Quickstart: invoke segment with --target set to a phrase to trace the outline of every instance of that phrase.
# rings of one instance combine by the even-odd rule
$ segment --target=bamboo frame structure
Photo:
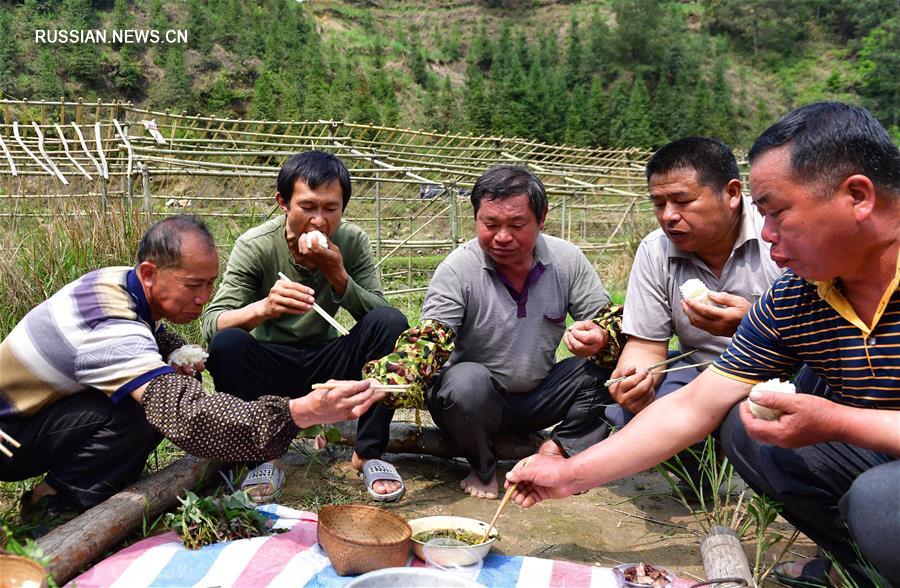
[[[625,247],[628,228],[649,218],[643,171],[649,152],[637,148],[607,149],[552,145],[516,138],[440,133],[337,121],[279,121],[239,120],[151,111],[125,103],[0,100],[0,219],[65,215],[62,203],[73,202],[79,207],[106,206],[113,197],[144,210],[148,220],[181,211],[231,222],[233,236],[274,214],[275,179],[283,161],[293,153],[310,149],[329,150],[344,159],[353,181],[353,198],[344,217],[360,225],[371,237],[379,265],[392,256],[443,255],[474,234],[473,217],[467,195],[475,179],[491,165],[516,163],[534,170],[544,182],[551,203],[544,231],[567,239],[596,254]]]

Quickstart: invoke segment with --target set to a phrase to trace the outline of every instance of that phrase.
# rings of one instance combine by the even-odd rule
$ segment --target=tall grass
[[[83,209],[73,206],[59,207],[55,216],[45,220],[36,220],[32,217],[18,218],[0,232],[0,298],[3,302],[4,312],[0,314],[0,338],[4,338],[29,310],[46,299],[63,286],[94,269],[116,265],[134,265],[138,242],[148,225],[143,215],[114,204],[106,212],[96,209]]]

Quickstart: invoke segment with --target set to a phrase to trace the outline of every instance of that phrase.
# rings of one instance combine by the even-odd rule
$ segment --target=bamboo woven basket
[[[384,568],[404,566],[408,556],[411,534],[411,530],[406,521],[397,515],[373,506],[354,504],[324,506],[318,513],[318,540],[339,575],[354,575]]]
[[[45,588],[47,587],[46,578],[47,574],[43,567],[34,561],[24,557],[6,554],[0,554],[0,588],[19,588],[23,586],[31,586]]]

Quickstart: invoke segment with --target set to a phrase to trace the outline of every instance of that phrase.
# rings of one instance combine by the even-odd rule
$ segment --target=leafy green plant
[[[673,495],[691,512],[702,515],[700,522],[706,532],[714,525],[726,526],[737,530],[743,521],[739,506],[743,499],[743,493],[736,504],[731,501],[735,493],[735,476],[733,467],[726,458],[720,460],[717,454],[715,441],[712,436],[708,436],[701,451],[690,448],[686,452],[699,463],[700,475],[699,480],[694,479],[680,454],[655,467],[671,487]],[[679,479],[684,481],[690,493],[698,499],[693,505],[689,497],[678,483]]]
[[[759,586],[772,570],[782,559],[789,548],[796,540],[800,532],[796,529],[786,542],[772,563],[767,567],[763,568],[765,555],[776,545],[785,539],[783,535],[769,529],[781,511],[781,505],[763,494],[754,494],[747,503],[747,512],[753,523],[753,531],[755,539],[754,579]],[[743,537],[746,533],[746,529],[744,533],[739,533],[739,537]]]
[[[246,492],[239,490],[229,495],[201,498],[190,491],[178,499],[181,504],[175,512],[166,514],[163,522],[177,532],[186,548],[197,549],[205,545],[232,540],[262,536],[282,530],[272,530],[267,526],[268,519],[256,509]]]

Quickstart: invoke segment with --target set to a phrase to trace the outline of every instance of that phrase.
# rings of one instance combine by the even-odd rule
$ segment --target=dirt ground
[[[699,544],[705,535],[700,520],[673,497],[665,480],[655,472],[644,472],[566,500],[545,502],[526,510],[514,504],[507,505],[497,523],[502,538],[494,547],[497,553],[566,560],[607,567],[625,562],[644,561],[669,568],[680,576],[699,581],[705,578]],[[459,488],[459,480],[469,471],[465,461],[414,455],[387,455],[387,459],[396,465],[405,481],[407,493],[399,503],[382,505],[408,519],[434,515],[459,515],[489,521],[499,505],[498,500],[483,500],[467,496]],[[316,510],[316,502],[358,502],[372,504],[349,460],[349,449],[330,447],[308,459],[301,453],[291,453],[285,465],[287,476],[285,491],[280,501],[283,505]],[[813,554],[814,547],[802,537],[789,552],[798,555]],[[787,537],[793,531],[789,524],[780,519],[771,528]],[[755,545],[745,540],[744,546],[752,569]],[[505,473],[516,462],[500,462],[500,474]]]

